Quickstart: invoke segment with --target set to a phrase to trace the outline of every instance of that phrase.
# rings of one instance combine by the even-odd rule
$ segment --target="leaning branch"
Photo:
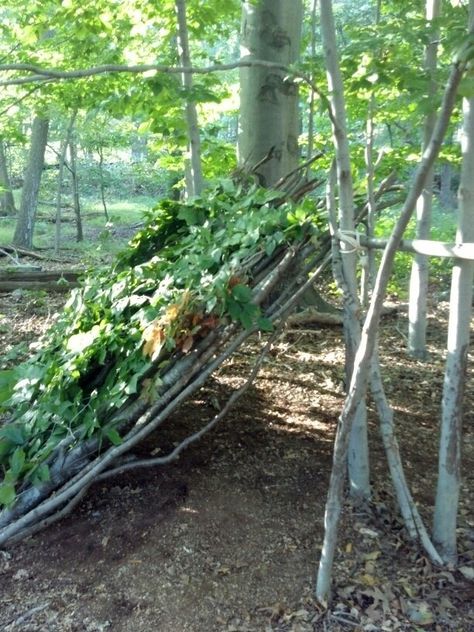
[[[453,66],[446,88],[439,116],[430,142],[419,166],[402,211],[384,252],[377,277],[371,302],[363,328],[361,342],[357,351],[350,387],[339,420],[336,443],[333,459],[334,464],[330,482],[326,510],[328,521],[337,529],[339,523],[340,511],[338,500],[342,495],[345,477],[334,474],[343,470],[348,446],[349,434],[359,403],[365,395],[371,368],[371,362],[376,344],[378,326],[383,307],[383,303],[395,256],[404,232],[412,215],[418,198],[421,193],[428,174],[438,154],[450,120],[458,88],[466,66],[466,61],[457,61]],[[324,604],[329,601],[332,568],[335,551],[334,540],[326,533],[319,565],[316,592],[317,599]]]

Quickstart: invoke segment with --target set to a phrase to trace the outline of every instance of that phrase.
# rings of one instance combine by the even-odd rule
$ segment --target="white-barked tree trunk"
[[[418,359],[426,359],[427,302],[429,277],[429,259],[426,255],[416,254],[413,259],[410,280],[408,320],[409,320],[408,341],[409,354]],[[417,203],[417,239],[429,239],[431,227],[434,171],[433,167],[429,174],[423,191]],[[430,42],[425,49],[425,69],[430,77],[427,96],[432,104],[435,99],[438,86],[434,76],[437,65],[437,54],[439,33],[435,29]],[[423,151],[425,150],[431,138],[436,118],[436,113],[434,109],[426,115],[423,131]],[[441,0],[426,0],[426,18],[429,23],[433,23],[441,14]]]
[[[300,133],[300,118],[298,108],[298,85],[280,69],[253,66],[240,69],[240,109],[238,151],[239,167],[245,171],[269,156],[257,169],[256,174],[262,186],[270,187],[282,177],[297,167],[299,156],[298,138]],[[289,66],[299,60],[300,50],[303,7],[301,0],[260,0],[256,2],[249,0],[243,2],[241,45],[241,60],[258,59]]]
[[[474,273],[474,261],[455,259],[452,274],[448,333],[447,356],[443,389],[437,489],[434,514],[433,537],[445,562],[454,564],[457,559],[456,528],[460,489],[462,424],[463,412],[462,407],[468,354],[472,308]],[[463,103],[462,158],[459,199],[457,243],[474,242],[474,98],[464,98]],[[474,0],[469,0],[469,21],[470,31],[474,31]]]

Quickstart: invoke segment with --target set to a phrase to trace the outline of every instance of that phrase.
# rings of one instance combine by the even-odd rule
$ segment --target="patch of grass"
[[[393,274],[388,286],[388,292],[401,298],[408,298],[409,283],[413,258],[413,254],[405,252],[398,252],[395,257]],[[436,202],[432,214],[432,226],[430,239],[436,241],[451,242],[455,241],[456,227],[456,217],[455,213],[443,211]],[[452,264],[452,260],[448,258],[430,257],[430,282],[437,291],[446,291],[449,287]],[[376,231],[376,236],[388,238],[399,215],[399,209],[392,209],[377,220]],[[405,239],[414,239],[416,235],[416,219],[412,218],[405,232]],[[381,255],[379,251],[376,257],[379,261]]]
[[[15,226],[14,219],[8,218],[0,218],[0,244],[7,244],[11,243],[13,236]]]
[[[74,221],[63,222],[61,226],[61,241],[64,251],[76,258],[86,265],[95,265],[108,261],[124,248],[131,236],[131,232],[127,228],[143,220],[143,214],[156,204],[157,199],[145,196],[137,196],[130,199],[115,199],[106,201],[109,217],[108,223],[105,218],[102,201],[94,199],[84,199],[82,205],[84,242],[76,242],[76,227]],[[47,214],[41,207],[41,216],[36,220],[34,236],[34,247],[53,250],[55,241],[55,224],[50,221],[46,221],[46,217],[53,218],[55,213],[52,208]],[[1,218],[0,223],[0,244],[11,244],[15,228],[16,216],[9,218]],[[69,210],[64,213],[64,217],[71,218],[73,213]]]
[[[123,199],[106,201],[107,208],[110,221],[115,224],[132,224],[142,220],[144,211],[151,209],[156,204],[157,199],[145,196],[138,196],[132,199]],[[103,206],[101,200],[93,200],[95,201],[85,203],[85,213],[99,213],[101,214],[89,220],[92,222],[105,223],[105,216]]]

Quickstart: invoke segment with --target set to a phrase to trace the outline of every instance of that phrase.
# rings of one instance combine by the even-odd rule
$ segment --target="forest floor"
[[[472,354],[466,391],[463,484],[459,525],[460,569],[436,569],[414,543],[409,542],[397,513],[373,409],[369,403],[373,499],[365,510],[356,510],[346,501],[334,572],[335,596],[331,612],[323,612],[312,599],[315,571],[322,543],[324,507],[332,460],[333,436],[343,400],[344,354],[340,327],[287,329],[275,345],[255,384],[218,427],[191,448],[174,464],[151,471],[135,471],[94,487],[73,514],[36,536],[0,553],[0,629],[4,632],[155,632],[207,632],[414,631],[421,630],[474,632],[474,383]],[[445,354],[447,303],[433,306],[429,324],[429,363],[408,359],[405,344],[406,314],[385,317],[380,340],[386,387],[395,410],[397,430],[408,480],[429,527],[436,479],[439,412]],[[204,423],[245,378],[252,363],[253,344],[241,349],[209,382],[202,392],[173,415],[159,433],[140,447],[143,454],[165,453],[191,431]],[[20,291],[0,295],[0,348],[4,362],[17,362],[29,343],[36,341],[64,300],[64,296]]]

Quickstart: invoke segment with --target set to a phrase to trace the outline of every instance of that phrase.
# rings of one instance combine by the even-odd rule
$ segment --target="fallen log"
[[[16,256],[20,255],[40,260],[54,261],[55,262],[63,263],[63,260],[45,255],[38,252],[37,251],[11,245],[0,245],[0,256],[7,256],[7,253]],[[45,248],[40,248],[43,250],[48,250]]]
[[[321,312],[314,308],[308,307],[301,311],[293,314],[289,317],[287,321],[290,326],[299,326],[311,324],[338,326],[342,325],[343,321],[342,314],[325,312]]]
[[[0,271],[0,292],[10,292],[18,289],[29,290],[41,290],[59,292],[69,291],[72,288],[77,286],[79,278],[84,272],[75,270],[58,272],[52,271],[18,271],[14,270]]]

